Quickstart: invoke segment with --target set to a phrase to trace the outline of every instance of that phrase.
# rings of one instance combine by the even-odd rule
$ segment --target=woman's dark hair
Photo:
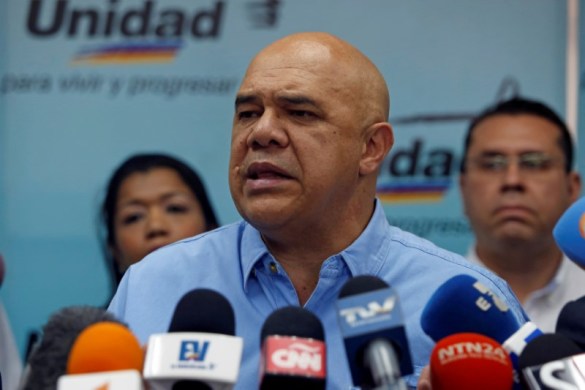
[[[108,183],[105,195],[100,212],[100,239],[107,264],[113,277],[114,287],[118,285],[123,275],[111,250],[115,245],[114,219],[119,191],[122,184],[127,177],[138,172],[144,173],[157,168],[168,168],[174,170],[190,189],[200,204],[204,215],[206,226],[206,231],[211,230],[219,226],[214,212],[202,181],[197,173],[185,163],[178,159],[164,154],[135,154],[127,159],[115,170]]]

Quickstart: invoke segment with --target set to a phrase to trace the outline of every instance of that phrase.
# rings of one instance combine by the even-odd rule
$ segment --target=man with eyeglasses
[[[488,108],[471,122],[465,140],[463,157],[460,169],[460,187],[465,211],[475,235],[475,242],[467,256],[469,260],[489,268],[508,282],[530,317],[544,332],[554,331],[558,315],[565,303],[585,295],[585,272],[565,257],[557,246],[552,234],[553,227],[566,208],[579,197],[581,189],[580,177],[573,169],[573,143],[566,125],[554,111],[540,102],[517,97]]]

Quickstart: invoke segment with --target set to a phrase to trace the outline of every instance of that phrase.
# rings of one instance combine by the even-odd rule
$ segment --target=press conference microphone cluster
[[[398,390],[407,389],[401,377],[412,373],[413,369],[409,345],[406,335],[398,296],[386,282],[374,276],[362,275],[350,279],[341,289],[337,303],[338,317],[354,386],[360,386],[364,389],[377,389]]]
[[[260,390],[324,390],[326,386],[326,352],[324,331],[320,319],[309,311],[300,307],[290,306],[276,310],[265,320],[261,332]]]
[[[243,340],[235,335],[235,320],[232,306],[224,296],[215,291],[207,289],[195,289],[184,295],[176,306],[168,333],[151,335],[149,339],[143,372],[143,376],[152,390],[180,390],[184,389],[213,390],[227,390],[233,388],[238,376],[243,347]]]

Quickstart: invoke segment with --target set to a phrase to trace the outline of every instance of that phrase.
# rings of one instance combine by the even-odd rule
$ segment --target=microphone
[[[435,345],[430,358],[430,377],[432,390],[474,389],[478,390],[511,389],[513,384],[513,370],[511,361],[507,353],[500,344],[491,338],[477,333],[459,333],[447,337],[441,340]]]
[[[243,339],[235,336],[235,322],[233,308],[224,296],[215,291],[207,289],[195,289],[185,294],[177,303],[169,329],[169,333],[150,335],[143,373],[152,390],[172,390],[193,389],[218,390],[231,389],[237,380],[243,347]]]
[[[568,302],[562,309],[558,317],[556,328],[556,332],[565,336],[572,340],[585,353],[585,296],[574,301]]]
[[[585,267],[585,196],[572,204],[561,216],[557,222],[553,230],[553,236],[558,246],[568,258],[581,267]]]
[[[260,390],[294,390],[298,389],[309,390],[324,390],[326,386],[326,350],[323,327],[319,318],[309,311],[300,307],[290,306],[275,310],[265,321],[261,331]]]
[[[436,342],[453,334],[470,332],[482,334],[492,338],[499,343],[503,343],[520,328],[520,325],[512,314],[507,305],[493,292],[474,278],[468,275],[457,275],[448,280],[437,289],[425,306],[421,315],[421,326],[424,332]]]
[[[387,389],[406,389],[406,385],[400,376],[411,374],[413,370],[411,355],[397,294],[386,282],[374,276],[366,275],[361,275],[348,280],[341,289],[337,303],[338,317],[354,385],[366,389],[370,388],[383,387]]]
[[[518,388],[520,381],[518,374],[518,357],[528,342],[543,334],[533,323],[529,322],[521,326],[515,318],[506,304],[492,291],[476,279],[468,275],[457,275],[448,280],[438,288],[428,301],[421,315],[421,326],[424,332],[436,342],[454,334],[463,333],[478,333],[491,338],[502,345],[510,355],[514,369],[515,387]]]
[[[529,389],[534,390],[546,389],[561,390],[576,390],[585,389],[585,378],[583,374],[585,371],[585,354],[581,354],[581,349],[568,338],[559,334],[544,334],[528,344],[520,356],[519,361],[519,365],[522,371],[524,382]]]
[[[66,374],[67,362],[71,348],[80,333],[89,326],[95,323],[106,321],[120,323],[114,316],[103,309],[90,306],[70,306],[62,309],[52,314],[42,329],[43,336],[33,349],[27,362],[27,367],[23,380],[22,390],[52,389],[56,387],[59,377]]]
[[[101,322],[89,326],[78,336],[71,349],[67,363],[67,375],[59,377],[57,390],[92,390],[96,389],[121,390],[144,390],[140,374],[143,364],[143,351],[136,337],[123,325],[111,322]]]

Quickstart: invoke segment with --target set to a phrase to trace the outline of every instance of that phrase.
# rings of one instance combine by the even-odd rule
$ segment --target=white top
[[[579,298],[585,295],[585,271],[580,268],[565,256],[564,257],[553,279],[544,287],[531,293],[522,306],[532,321],[545,333],[550,333],[555,331],[558,316],[564,305],[568,302]],[[481,262],[473,245],[466,255],[467,259],[474,263],[485,267],[485,265]]]
[[[0,371],[2,378],[3,390],[13,390],[17,389],[21,378],[22,370],[22,364],[14,338],[8,319],[7,315],[1,302],[0,303]]]

